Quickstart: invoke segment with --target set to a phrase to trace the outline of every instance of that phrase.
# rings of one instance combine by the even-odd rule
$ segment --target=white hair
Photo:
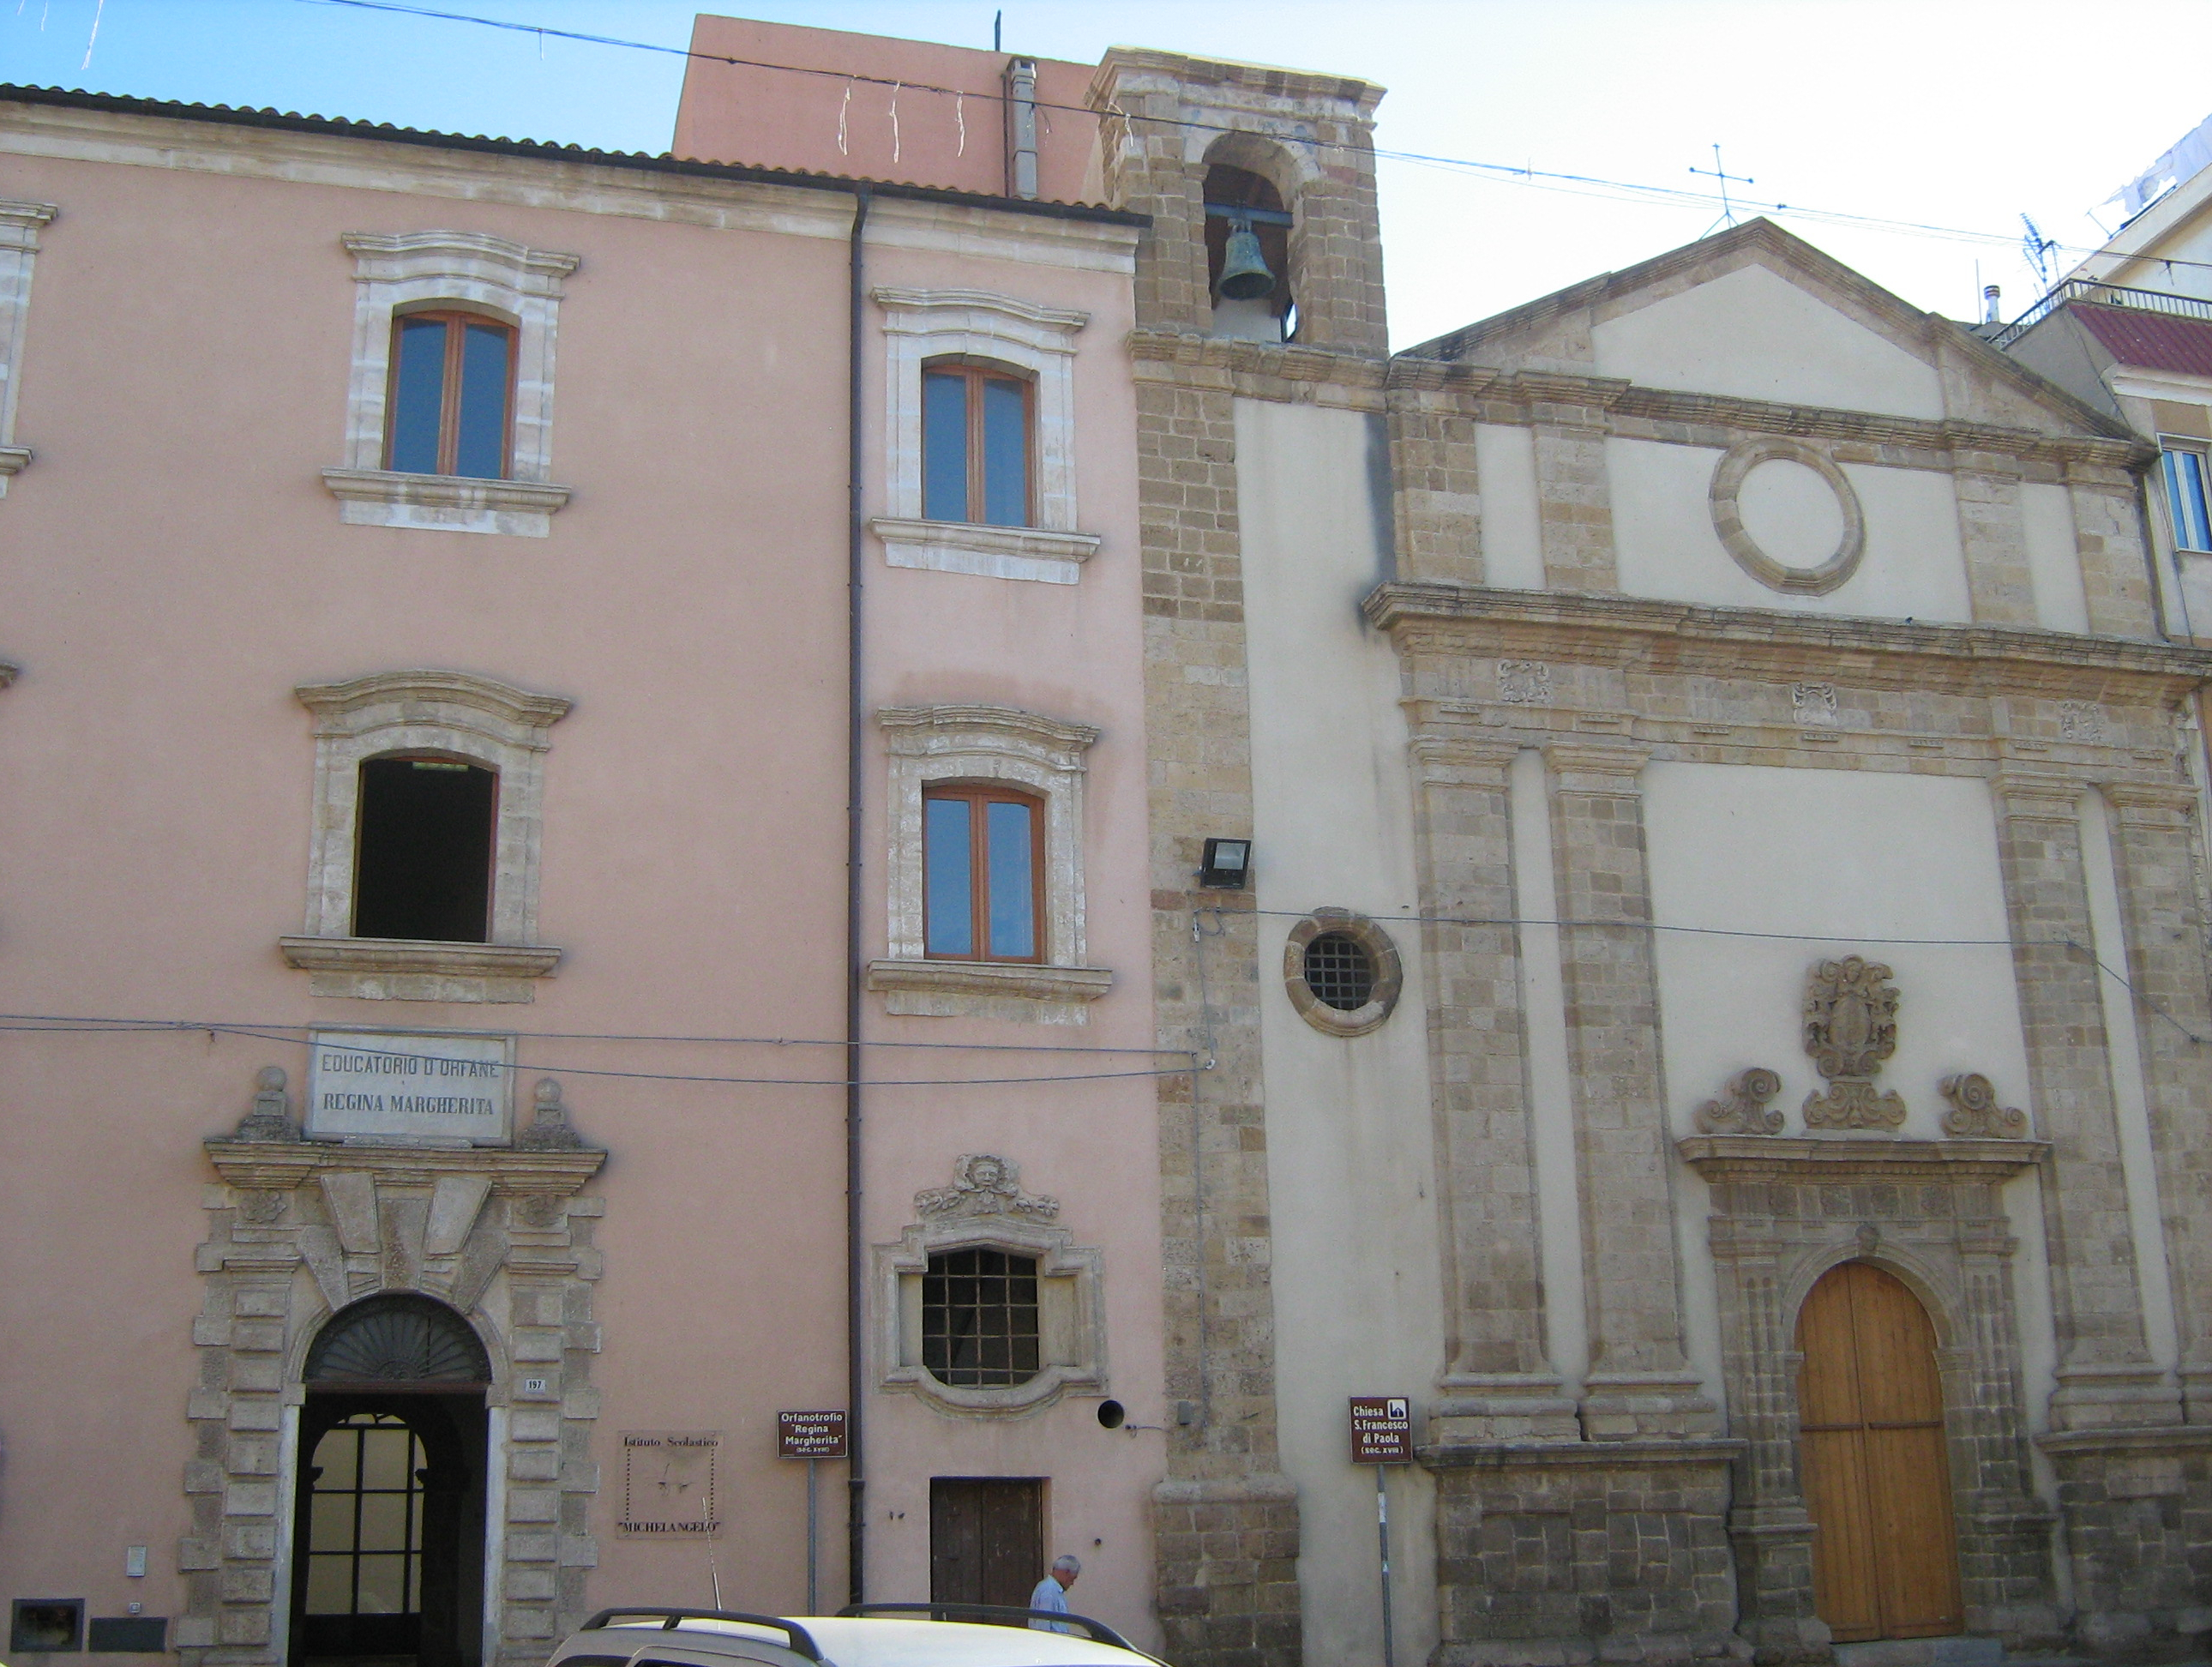
[[[1051,1567],[1054,1570],[1065,1569],[1072,1573],[1080,1575],[1081,1564],[1079,1559],[1072,1554],[1062,1554],[1055,1558]]]

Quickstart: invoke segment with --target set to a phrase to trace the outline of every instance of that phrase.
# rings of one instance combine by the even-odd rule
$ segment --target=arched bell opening
[[[308,1348],[300,1434],[300,1473],[295,1504],[289,1658],[293,1667],[476,1667],[481,1658],[486,1515],[488,1352],[466,1320],[448,1306],[415,1293],[386,1293],[352,1305],[330,1317]]]
[[[1297,325],[1292,278],[1294,216],[1274,182],[1261,171],[1215,160],[1206,168],[1203,183],[1208,292],[1212,305],[1212,335],[1274,342],[1293,339]]]
[[[1947,1635],[1962,1632],[1965,1621],[1936,1329],[1927,1308],[1902,1279],[1868,1262],[1852,1259],[1832,1267],[1813,1286],[1799,1311],[1795,1340],[1798,1354],[1799,1469],[1805,1502],[1816,1529],[1813,1548],[1814,1609],[1838,1643]]]

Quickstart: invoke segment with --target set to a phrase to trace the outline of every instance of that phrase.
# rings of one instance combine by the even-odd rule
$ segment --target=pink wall
[[[267,178],[289,137],[114,118],[113,128],[248,158],[240,174],[24,154],[0,108],[0,197],[59,204],[39,252],[16,436],[37,454],[0,503],[0,656],[25,668],[0,699],[0,1011],[241,1023],[836,1038],[842,1017],[845,201],[800,192],[817,235],[647,218],[635,174],[317,140],[349,161],[438,177],[434,192]],[[198,1143],[233,1126],[264,1063],[305,1074],[296,1043],[189,1032],[13,1035],[0,1055],[0,1169],[12,1182],[0,1223],[0,1595],[88,1597],[90,1613],[185,1613],[177,1570],[208,1166]],[[794,1612],[803,1599],[803,1467],[772,1457],[775,1410],[844,1402],[842,1091],[602,1079],[584,1070],[835,1078],[831,1049],[523,1038],[521,1081],[562,1074],[580,1131],[609,1148],[600,1244],[596,1602],[704,1601],[700,1548],[615,1542],[619,1432],[697,1426],[726,1433],[738,1506],[716,1555],[728,1601]],[[568,952],[526,1007],[316,999],[276,949],[305,911],[313,744],[294,685],[418,666],[464,668],[574,700],[547,755],[540,939]],[[870,545],[872,702],[989,698],[1102,726],[1088,788],[1091,958],[1118,977],[1086,1031],[871,1015],[879,1036],[1145,1047],[1151,1037],[1127,276],[885,247],[871,252],[872,282],[989,289],[1093,313],[1078,368],[1084,520],[1106,540],[1078,587],[889,569]],[[575,492],[543,539],[343,526],[317,473],[340,459],[355,285],[344,232],[477,231],[582,256],[561,309],[552,474]],[[1004,1151],[1107,1258],[1113,1384],[1137,1422],[1161,1423],[1152,1082],[872,1092],[869,1237],[887,1243],[962,1151]],[[1012,1424],[956,1424],[904,1396],[872,1396],[872,1596],[925,1594],[929,1475],[1051,1475],[1054,1546],[1086,1557],[1085,1603],[1151,1636],[1146,1508],[1160,1438],[1104,1433],[1084,1400]],[[842,1474],[828,1467],[824,1593],[842,1597]],[[756,201],[756,188],[684,182],[684,211]],[[881,480],[880,364],[871,337],[869,474]],[[1001,1074],[1006,1054],[953,1055],[951,1075]],[[152,1548],[145,1581],[122,1579],[126,1544]],[[869,901],[872,953],[883,940],[879,878]]]
[[[1003,73],[1020,43],[1000,52],[702,14],[696,18],[691,51],[749,61],[743,64],[689,60],[672,148],[678,156],[921,184],[998,195],[1008,194],[1002,112]],[[1099,200],[1096,119],[1086,113],[1085,94],[1094,67],[1051,59],[1034,59],[1038,68],[1037,94],[1039,113],[1039,196],[1049,201]]]

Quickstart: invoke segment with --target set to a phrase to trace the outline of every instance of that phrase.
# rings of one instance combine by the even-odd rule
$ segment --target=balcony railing
[[[2114,285],[2086,279],[2068,279],[2055,287],[2019,318],[1989,339],[1999,350],[2008,348],[2062,304],[2075,301],[2160,313],[2212,322],[2212,300]]]

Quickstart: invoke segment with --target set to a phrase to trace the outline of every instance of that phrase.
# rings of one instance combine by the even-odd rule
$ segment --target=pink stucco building
[[[675,161],[12,87],[0,93],[0,763],[11,806],[0,829],[4,1212],[0,1218],[0,1571],[21,1661],[83,1648],[215,1664],[401,1656],[441,1664],[534,1661],[597,1603],[725,1600],[793,1614],[808,1607],[807,1464],[778,1455],[779,1411],[849,1408],[867,1481],[848,1540],[847,1463],[821,1464],[817,1606],[846,1602],[857,1544],[870,1597],[990,1595],[1058,1550],[1085,1559],[1082,1607],[1154,1638],[1148,1498],[1163,1465],[1162,1288],[1147,867],[1130,325],[1138,216],[1085,204],[1085,159],[1048,142],[1018,183],[999,105],[908,94],[896,151],[864,88],[838,148],[840,88],[817,79],[750,125],[710,75],[686,93]],[[774,59],[862,50],[887,77],[998,85],[1002,58],[706,20]],[[983,1521],[1027,1524],[1013,1553],[972,1542]],[[1087,73],[1045,66],[1059,97]]]

